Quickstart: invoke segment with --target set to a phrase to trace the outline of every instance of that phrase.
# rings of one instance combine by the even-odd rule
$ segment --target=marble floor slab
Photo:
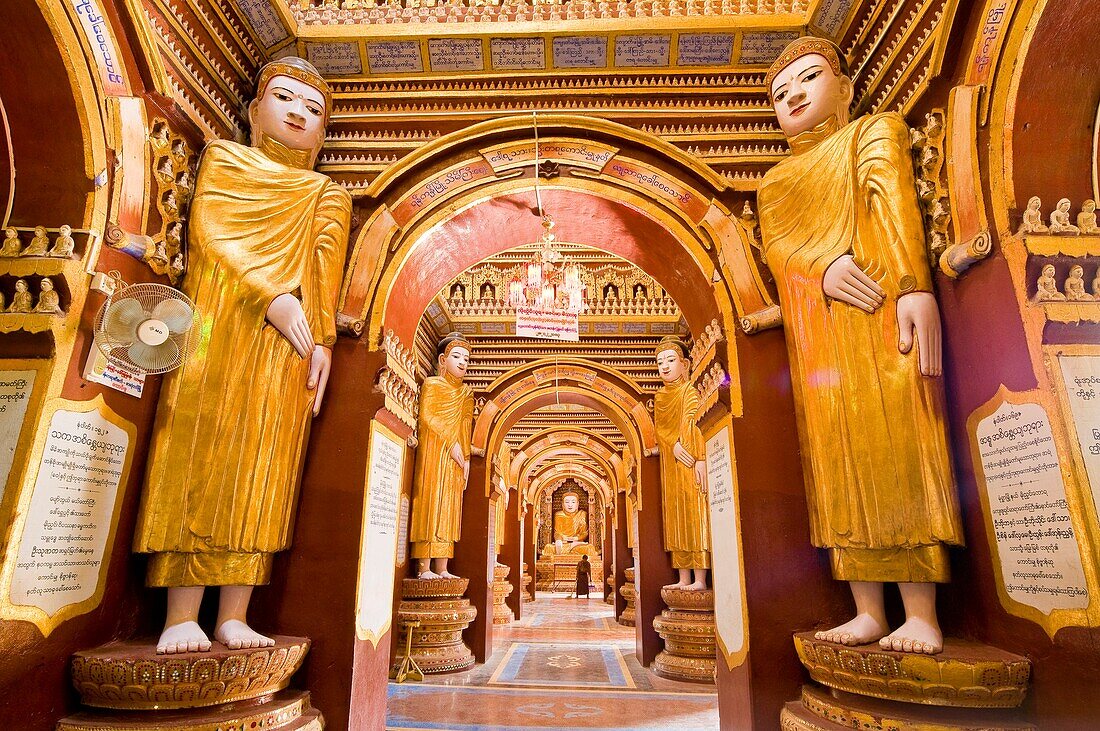
[[[611,607],[598,599],[568,599],[564,594],[539,593],[537,601],[523,605],[523,620],[494,629],[494,653],[486,663],[461,673],[427,677],[422,683],[390,684],[387,721],[389,731],[433,730],[438,731],[569,731],[593,729],[612,731],[671,729],[678,731],[713,731],[718,728],[717,696],[714,687],[658,678],[634,658],[634,630],[615,623]]]

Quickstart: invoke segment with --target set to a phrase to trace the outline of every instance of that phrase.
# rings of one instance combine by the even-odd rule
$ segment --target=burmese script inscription
[[[130,436],[123,428],[109,421],[98,411],[84,412],[57,410],[50,420],[11,581],[10,600],[12,604],[33,606],[52,616],[64,607],[86,601],[96,595],[114,516],[120,483],[128,468]]]
[[[1040,404],[1006,403],[977,424],[976,435],[1004,589],[1011,599],[1047,614],[1055,609],[1085,608],[1089,601],[1080,552],[1066,501],[1066,493],[1052,431],[1046,410]]]
[[[387,73],[400,73],[421,72],[423,68],[423,61],[421,55],[421,48],[419,42],[413,40],[403,41],[376,41],[367,43],[367,55],[370,72],[374,74]]]
[[[358,43],[309,43],[306,48],[307,58],[323,75],[341,75],[362,73],[362,62],[359,52]]]
[[[1100,355],[1077,356],[1061,354],[1058,359],[1062,372],[1073,419],[1089,484],[1098,515],[1100,515]]]
[[[376,422],[372,422],[370,456],[361,540],[356,619],[357,636],[377,646],[378,639],[389,629],[398,535],[398,515],[402,472],[405,449],[404,442]]]
[[[621,67],[644,67],[667,66],[669,61],[671,42],[671,37],[667,35],[628,35],[616,37],[615,42],[615,65]]]
[[[430,38],[428,42],[428,50],[431,67],[433,71],[479,71],[484,69],[484,59],[481,39]]]
[[[730,437],[730,428],[726,426],[706,441],[706,477],[710,512],[712,547],[712,579],[715,598],[716,630],[728,660],[744,647],[744,606],[739,538],[739,522],[734,483],[734,463]]]
[[[490,44],[491,61],[494,69],[515,70],[536,70],[545,68],[545,43],[543,38],[512,38],[500,37],[491,39]]]
[[[6,484],[8,480],[33,387],[36,371],[32,370],[0,370],[0,500],[2,500]]]
[[[678,64],[683,65],[717,66],[730,64],[733,48],[733,34],[687,34],[679,35],[677,55]]]

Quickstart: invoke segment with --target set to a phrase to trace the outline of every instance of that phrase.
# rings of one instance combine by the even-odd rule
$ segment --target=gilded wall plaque
[[[27,477],[33,488],[24,491],[12,532],[12,548],[5,557],[0,598],[0,618],[32,621],[46,636],[63,621],[96,608],[101,599],[123,491],[128,478],[136,427],[113,412],[99,396],[91,401],[77,402],[58,399],[45,411],[30,461],[38,466]]]

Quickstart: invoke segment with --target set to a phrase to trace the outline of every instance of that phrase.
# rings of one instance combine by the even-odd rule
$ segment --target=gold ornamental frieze
[[[285,688],[304,660],[310,646],[310,639],[275,635],[275,646],[270,648],[230,650],[218,644],[210,652],[178,655],[157,655],[152,644],[137,642],[112,643],[96,649],[78,652],[74,655],[71,673],[73,684],[85,705],[100,708],[148,710],[199,708],[266,696]]]
[[[793,637],[800,660],[814,680],[831,688],[856,694],[892,700],[932,705],[977,708],[1014,708],[1023,702],[1029,683],[1031,663],[1025,658],[996,648],[951,638],[945,641],[943,652],[934,656],[882,650],[877,644],[849,647],[814,639],[814,632],[802,632]]]
[[[259,728],[265,731],[323,731],[325,725],[322,714],[311,706],[309,693],[288,690],[277,693],[274,697],[261,702],[249,701],[229,704],[225,707],[190,713],[171,713],[167,715],[155,712],[127,713],[81,712],[58,721],[55,731],[252,731]]]
[[[999,712],[977,712],[971,709],[947,709],[885,702],[836,691],[831,692],[811,685],[803,685],[800,701],[788,703],[781,714],[781,729],[793,731],[845,728],[863,731],[1034,731],[1034,726],[1026,722],[1001,718]]]

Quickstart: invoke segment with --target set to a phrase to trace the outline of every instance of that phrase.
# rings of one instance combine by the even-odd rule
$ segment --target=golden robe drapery
[[[833,572],[838,579],[872,581],[947,581],[946,544],[961,544],[963,540],[943,417],[941,381],[920,374],[917,343],[907,355],[900,352],[896,308],[899,296],[912,291],[933,291],[912,167],[908,129],[900,115],[889,113],[865,117],[839,128],[835,118],[791,140],[793,155],[767,172],[758,194],[765,259],[777,282],[790,359],[808,494],[813,545],[832,548]],[[828,266],[847,253],[886,291],[885,303],[872,314],[825,297],[821,282]]]
[[[555,512],[554,521],[554,539],[569,542],[581,542],[586,541],[589,533],[587,523],[587,517],[585,512],[579,510],[572,514],[563,510]]]
[[[413,544],[412,553],[413,558],[449,558],[453,556],[454,543],[460,539],[462,498],[465,485],[461,468],[451,455],[451,448],[457,443],[467,460],[470,454],[474,402],[472,390],[458,378],[448,373],[443,376],[433,376],[426,379],[421,387],[417,458],[414,475],[410,540]]]
[[[298,294],[316,343],[335,344],[335,306],[342,270],[351,210],[350,195],[326,176],[277,162],[294,156],[268,139],[263,150],[224,141],[211,142],[202,155],[191,211],[188,245],[189,269],[182,286],[201,316],[198,349],[182,366],[165,377],[153,432],[145,489],[135,534],[134,551],[152,553],[147,580],[151,586],[177,586],[267,583],[273,553],[288,547],[301,467],[315,392],[305,387],[310,360],[300,358],[286,339],[264,320],[271,300],[284,293]]]
[[[674,446],[678,440],[682,447],[697,460],[703,458],[705,447],[703,437],[696,423],[696,416],[699,404],[698,392],[686,378],[663,386],[656,394],[654,400],[655,422],[661,470],[662,502],[665,549],[672,553],[673,567],[677,569],[702,569],[710,567],[709,507],[706,496],[696,483],[693,470],[679,462],[673,454]]]

